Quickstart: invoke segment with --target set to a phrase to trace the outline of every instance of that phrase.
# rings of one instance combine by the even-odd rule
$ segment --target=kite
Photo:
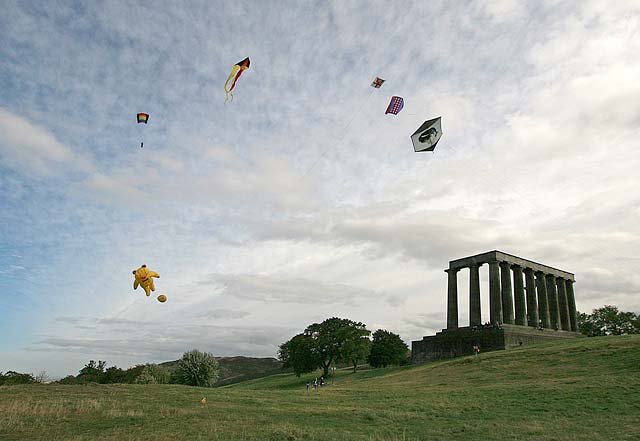
[[[411,137],[415,152],[430,151],[434,150],[442,135],[441,124],[441,116],[424,122]]]
[[[145,264],[141,266],[141,267],[137,269],[132,271],[135,277],[134,284],[134,290],[138,288],[138,286],[142,286],[147,296],[150,296],[150,292],[155,290],[153,278],[160,278],[159,274],[155,272],[148,269]]]
[[[234,90],[236,83],[238,79],[244,71],[248,69],[250,65],[250,61],[248,57],[243,60],[235,64],[225,83],[224,87],[226,95],[225,102],[229,99],[229,96],[231,96],[231,100],[233,100],[233,96],[232,91]],[[233,81],[230,87],[227,86],[233,77]]]
[[[139,124],[143,123],[146,124],[148,123],[149,115],[150,114],[142,113],[138,113],[137,116],[137,123]],[[143,148],[143,142],[141,142],[140,147]]]
[[[380,89],[385,81],[385,80],[378,77],[376,77],[371,84],[371,88],[372,87]]]
[[[402,110],[404,105],[404,101],[402,97],[397,96],[393,96],[385,112],[385,114],[389,114],[390,113],[396,115]]]

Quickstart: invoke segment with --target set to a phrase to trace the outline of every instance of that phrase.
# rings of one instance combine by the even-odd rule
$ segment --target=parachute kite
[[[141,123],[148,124],[149,114],[143,113],[138,113],[137,116],[137,121],[139,125]],[[143,148],[143,143],[142,141],[140,147]]]
[[[226,95],[225,102],[229,100],[229,96],[231,96],[231,100],[233,100],[233,96],[232,91],[234,90],[236,83],[238,79],[244,71],[248,69],[250,65],[250,61],[248,57],[243,60],[235,64],[225,83],[224,87]],[[229,82],[233,79],[233,80],[229,88]]]
[[[385,112],[385,114],[389,114],[390,113],[396,115],[403,109],[404,104],[403,97],[393,96]]]
[[[411,137],[415,152],[430,151],[434,150],[442,135],[441,124],[441,116],[424,122]]]
[[[376,77],[371,84],[371,87],[378,88],[378,89],[382,87],[383,84],[386,80]]]
[[[135,278],[133,288],[134,286],[134,290],[138,288],[138,286],[142,286],[147,296],[150,296],[151,291],[155,291],[155,288],[153,278],[160,278],[159,274],[155,272],[148,269],[146,265],[142,265],[141,267],[137,269],[132,271]]]

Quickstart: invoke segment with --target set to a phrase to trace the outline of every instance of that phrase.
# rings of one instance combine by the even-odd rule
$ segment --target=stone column
[[[500,279],[500,271],[499,262],[495,261],[489,263],[489,283],[490,317],[490,321],[492,324],[503,323],[502,314],[501,284]]]
[[[536,279],[536,283],[538,298],[539,318],[542,322],[542,326],[545,328],[551,328],[550,316],[549,311],[547,291],[545,282],[544,273],[540,272],[535,272]]]
[[[526,281],[526,300],[527,306],[528,326],[535,327],[537,328],[539,324],[539,317],[538,306],[536,298],[536,292],[534,272],[531,268],[524,269]]]
[[[547,291],[548,302],[550,318],[551,328],[554,329],[561,329],[559,310],[557,289],[555,281],[555,276],[548,274],[545,275]]]
[[[469,303],[470,313],[469,311],[470,322],[470,326],[481,325],[481,303],[479,269],[479,265],[473,264],[469,267],[470,271],[470,285],[469,290],[470,294]]]
[[[458,307],[457,278],[458,269],[449,269],[444,271],[448,273],[448,296],[447,319],[447,330],[458,329]]]
[[[569,310],[569,314],[571,329],[574,332],[579,332],[578,325],[576,304],[575,303],[575,297],[573,283],[575,282],[571,280],[566,280],[566,285],[567,299]]]
[[[503,315],[503,322],[507,324],[514,324],[513,294],[511,279],[511,264],[507,262],[500,262],[501,274],[501,292]]]
[[[568,306],[566,288],[565,279],[557,276],[556,282],[558,297],[558,302],[560,317],[561,326],[563,330],[567,331],[571,330],[569,315],[569,310]]]
[[[519,266],[516,265],[512,266],[514,285],[515,311],[515,324],[525,326],[527,325],[526,314],[526,310],[525,293],[523,281],[523,269]]]

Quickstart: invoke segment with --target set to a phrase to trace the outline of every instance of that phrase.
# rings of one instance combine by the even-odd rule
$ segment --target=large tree
[[[380,329],[373,333],[373,340],[371,345],[371,349],[368,360],[371,367],[385,367],[389,365],[398,365],[402,364],[407,360],[409,348],[399,335],[393,333],[385,330]]]
[[[322,368],[324,376],[328,376],[330,365],[339,360],[347,360],[351,362],[356,358],[356,365],[365,344],[361,341],[370,334],[363,323],[334,317],[308,326],[303,333],[297,335],[280,346],[279,359],[283,361],[286,367],[292,367],[298,376],[302,373],[310,372],[318,368]]]
[[[632,312],[621,312],[616,306],[606,305],[603,307],[594,309],[591,315],[580,313],[578,317],[578,323],[580,331],[585,335],[590,336],[621,335],[626,334],[636,334],[640,333],[640,316]]]
[[[321,361],[317,349],[315,341],[311,335],[303,333],[295,336],[290,340],[280,345],[279,358],[283,363],[283,367],[288,368],[292,368],[296,376],[313,371],[321,365]]]

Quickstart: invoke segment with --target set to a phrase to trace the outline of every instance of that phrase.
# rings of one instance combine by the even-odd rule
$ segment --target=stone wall
[[[579,333],[565,331],[539,330],[517,325],[502,325],[500,326],[484,326],[464,327],[451,330],[444,330],[433,336],[427,336],[421,340],[412,342],[412,363],[421,363],[451,358],[473,354],[473,345],[479,345],[481,353],[540,343],[562,339],[582,337]]]

